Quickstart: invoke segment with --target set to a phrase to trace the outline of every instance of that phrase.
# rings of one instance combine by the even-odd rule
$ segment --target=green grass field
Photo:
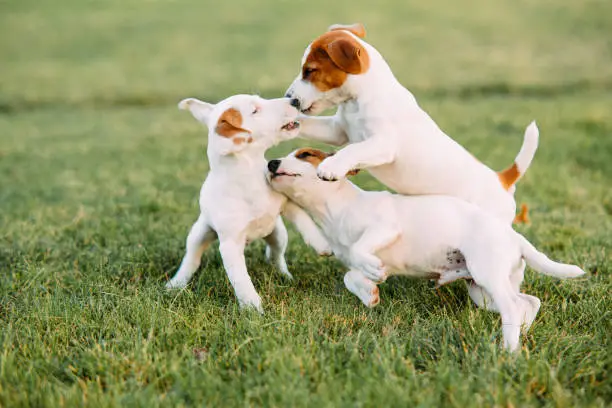
[[[561,407],[610,406],[612,399],[612,254],[612,3],[606,0],[560,1],[517,0],[417,1],[311,1],[29,0],[0,0],[0,406],[276,406]],[[265,303],[265,316],[239,310],[216,249],[210,249],[189,289],[169,294],[162,287],[180,263],[185,237],[198,212],[197,197],[207,171],[205,130],[187,113],[176,110],[176,102],[189,95],[214,102],[235,93],[257,93],[271,97],[280,96],[297,73],[304,47],[331,23],[365,22],[369,40],[384,54],[397,75],[441,126],[485,163],[499,170],[511,162],[520,146],[524,127],[535,117],[541,129],[540,148],[528,173],[518,186],[517,201],[530,205],[532,225],[516,227],[554,259],[580,264],[589,272],[587,278],[562,282],[527,271],[524,290],[542,299],[542,308],[517,357],[501,351],[500,316],[474,308],[461,282],[435,290],[429,282],[393,278],[381,286],[382,304],[370,311],[342,287],[343,268],[336,260],[317,257],[292,231],[287,258],[296,280],[287,282],[265,263],[262,243],[254,243],[246,252],[250,273]],[[276,147],[268,155],[273,158],[308,142],[296,141]],[[370,189],[382,188],[365,173],[356,182]]]

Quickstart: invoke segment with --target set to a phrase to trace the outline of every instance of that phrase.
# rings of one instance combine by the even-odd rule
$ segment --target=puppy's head
[[[322,161],[333,154],[324,152],[313,148],[303,148],[295,151],[283,158],[270,160],[268,164],[267,178],[273,189],[285,195],[292,200],[304,206],[305,202],[304,199],[313,198],[311,199],[323,198],[339,188],[347,180],[340,180],[336,182],[330,182],[320,179],[317,175],[317,167]],[[358,174],[358,170],[351,170],[348,175]]]
[[[315,115],[348,99],[350,93],[347,88],[351,77],[362,75],[368,71],[370,60],[365,44],[361,39],[365,37],[365,28],[360,24],[354,24],[349,26],[339,25],[332,25],[328,31],[313,41],[307,48],[303,57],[300,72],[285,94],[292,100],[292,104],[303,113]]]
[[[287,98],[283,98],[267,100],[255,95],[234,95],[216,104],[207,103],[194,98],[188,98],[181,101],[178,105],[180,109],[189,110],[196,119],[207,126],[209,130],[209,149],[213,149],[222,155],[232,154],[244,150],[250,146],[269,147],[281,141],[296,137],[299,132],[299,124],[297,120],[298,111],[292,106]]]

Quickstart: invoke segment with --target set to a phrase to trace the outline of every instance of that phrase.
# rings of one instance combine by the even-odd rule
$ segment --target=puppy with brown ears
[[[349,269],[344,278],[345,286],[368,307],[376,306],[380,300],[377,284],[390,275],[401,275],[435,280],[441,285],[460,279],[467,279],[469,295],[478,306],[500,313],[502,319],[504,346],[513,352],[520,347],[519,337],[521,326],[528,330],[540,308],[540,299],[520,292],[526,263],[540,273],[559,278],[572,278],[582,276],[585,272],[577,266],[554,262],[538,250],[507,223],[476,206],[458,198],[440,195],[405,196],[384,191],[364,191],[343,177],[335,183],[324,181],[317,176],[317,170],[332,155],[313,149],[304,148],[296,151],[283,158],[269,161],[267,177],[273,189],[284,194],[307,211],[320,226],[334,253]]]
[[[326,180],[338,180],[353,168],[366,169],[381,182],[401,194],[442,194],[457,197],[472,203],[510,224],[515,217],[516,205],[514,198],[515,184],[526,171],[534,156],[538,145],[539,133],[534,121],[525,130],[523,144],[512,165],[504,171],[496,172],[478,160],[459,144],[441,130],[431,117],[420,107],[412,93],[401,85],[380,53],[364,40],[365,30],[361,23],[348,26],[334,25],[314,40],[305,50],[299,73],[287,91],[286,96],[292,99],[292,104],[306,115],[316,115],[329,108],[338,107],[336,115],[301,118],[301,137],[339,146],[346,145],[333,156],[323,161],[318,169],[318,176]],[[516,221],[527,219],[525,206]]]
[[[282,141],[296,137],[299,132],[299,124],[296,120],[298,112],[286,98],[267,100],[254,95],[234,95],[215,105],[191,98],[179,102],[179,109],[189,110],[196,119],[208,127],[209,133],[207,152],[210,170],[200,192],[200,216],[192,227],[186,241],[186,253],[179,269],[175,275],[167,284],[168,289],[185,287],[200,264],[203,252],[217,237],[220,242],[219,248],[225,269],[240,305],[244,307],[252,307],[262,313],[261,300],[248,274],[244,254],[245,245],[256,239],[262,238],[267,242],[266,257],[275,263],[281,273],[291,278],[284,257],[288,236],[280,214],[292,221],[306,242],[320,254],[330,254],[329,245],[310,217],[300,208],[269,187],[265,175],[266,167],[265,150]]]

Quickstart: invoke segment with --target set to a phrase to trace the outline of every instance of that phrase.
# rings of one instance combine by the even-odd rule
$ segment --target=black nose
[[[299,99],[295,98],[292,98],[290,102],[291,106],[295,107],[296,109],[300,110],[300,104],[301,106]]]
[[[275,159],[269,161],[267,166],[269,171],[272,173],[276,173],[281,163],[281,161],[277,159]]]

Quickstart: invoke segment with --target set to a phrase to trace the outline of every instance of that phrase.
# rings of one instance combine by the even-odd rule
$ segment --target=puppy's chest
[[[356,103],[351,101],[344,104],[340,116],[342,121],[342,125],[351,143],[361,142],[367,139],[370,135],[366,120],[362,113],[362,109]]]
[[[256,239],[270,234],[274,228],[277,219],[280,213],[281,207],[284,201],[282,197],[274,192],[269,194],[264,194],[259,197],[253,197],[249,208],[247,217],[246,234],[248,240]]]

